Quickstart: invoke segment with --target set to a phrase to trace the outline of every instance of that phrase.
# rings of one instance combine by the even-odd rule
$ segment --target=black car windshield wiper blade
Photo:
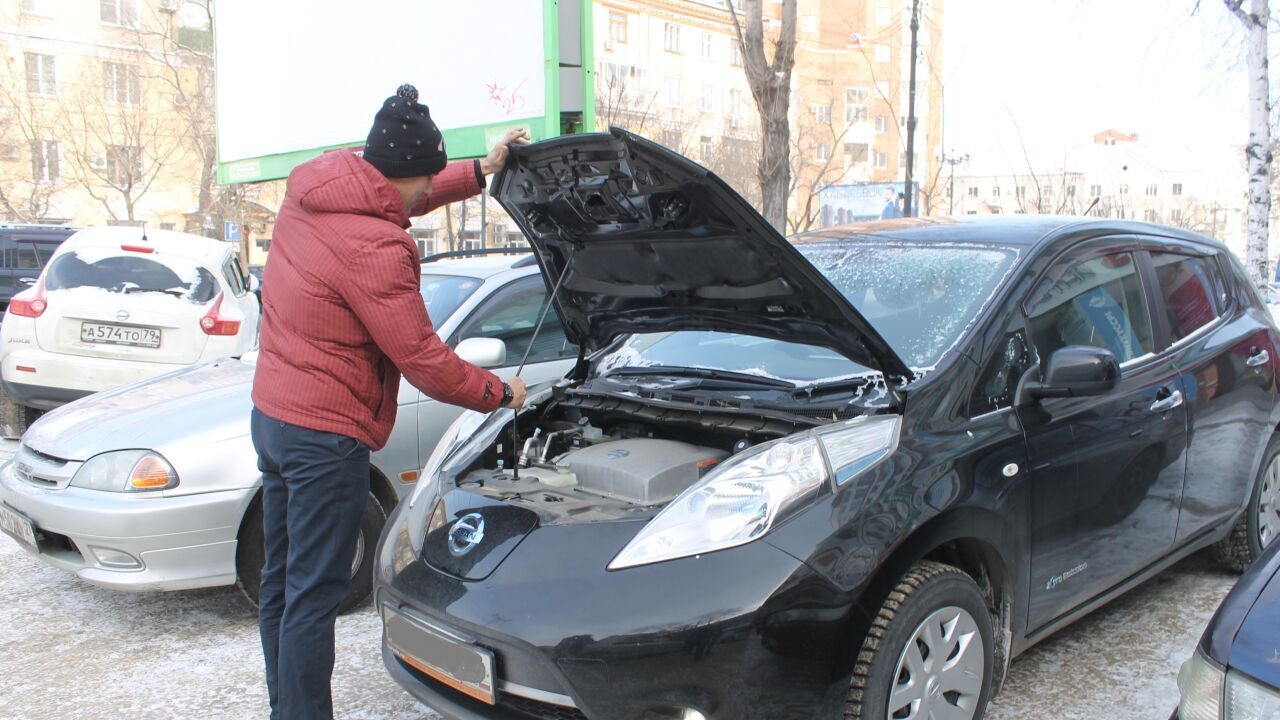
[[[794,383],[780,379],[747,373],[696,367],[661,365],[650,365],[648,366],[627,366],[614,369],[599,377],[604,378],[619,376],[644,376],[648,375],[690,377],[712,380],[736,382],[765,387],[793,390],[797,387]]]
[[[811,395],[817,393],[827,393],[860,388],[873,384],[881,377],[880,373],[873,372],[866,374],[810,383],[795,388],[795,395]]]

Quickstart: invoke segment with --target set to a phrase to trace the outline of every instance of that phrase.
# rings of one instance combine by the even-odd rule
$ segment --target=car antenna
[[[1082,214],[1082,216],[1088,216],[1091,211],[1097,206],[1100,201],[1101,197],[1096,195],[1092,202],[1088,207]]]
[[[565,278],[569,273],[571,254],[566,259],[564,268],[556,282],[532,334],[515,374],[518,378],[525,365],[530,352],[542,328],[546,318],[558,294],[560,288]],[[511,438],[513,445],[513,458],[512,469],[514,482],[519,480],[520,449],[518,423],[518,415],[520,408],[514,408],[513,413],[513,421],[511,425]]]

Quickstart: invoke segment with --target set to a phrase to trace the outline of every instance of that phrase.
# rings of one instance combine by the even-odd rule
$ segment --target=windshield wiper
[[[806,385],[796,387],[793,395],[797,397],[803,396],[807,397],[816,394],[822,394],[850,390],[867,387],[873,385],[882,377],[880,373],[869,374],[811,383]]]
[[[764,387],[792,390],[797,387],[794,383],[779,379],[746,373],[684,366],[653,365],[651,366],[626,366],[615,369],[598,377],[606,379],[615,376],[654,376],[694,377],[707,380],[749,384]]]
[[[123,293],[128,294],[146,292],[152,292],[168,294],[181,298],[185,296],[185,292],[183,291],[172,289],[148,289],[134,286],[124,288]]]

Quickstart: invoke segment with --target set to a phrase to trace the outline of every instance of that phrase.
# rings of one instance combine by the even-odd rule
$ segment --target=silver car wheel
[[[362,531],[357,534],[355,553],[351,567],[351,577],[355,577],[362,563],[365,548],[365,544]]]
[[[893,678],[886,715],[886,720],[973,720],[982,691],[985,668],[985,658],[982,638],[974,618],[963,608],[948,606],[933,612],[915,629],[898,659]]]
[[[1280,529],[1280,454],[1271,460],[1260,480],[1262,484],[1259,492],[1257,521],[1259,545],[1264,548],[1275,538]]]

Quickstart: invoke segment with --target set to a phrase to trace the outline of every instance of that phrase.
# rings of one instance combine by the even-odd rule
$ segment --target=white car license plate
[[[472,697],[491,705],[496,704],[493,674],[493,654],[428,626],[424,623],[408,617],[384,605],[383,609],[385,638],[391,649],[402,661],[438,681]]]
[[[0,530],[33,549],[37,548],[35,525],[23,515],[5,505],[0,504]]]
[[[100,344],[110,344],[151,348],[159,348],[161,343],[161,333],[160,329],[125,326],[111,324],[90,322],[82,322],[80,337],[82,342]]]

